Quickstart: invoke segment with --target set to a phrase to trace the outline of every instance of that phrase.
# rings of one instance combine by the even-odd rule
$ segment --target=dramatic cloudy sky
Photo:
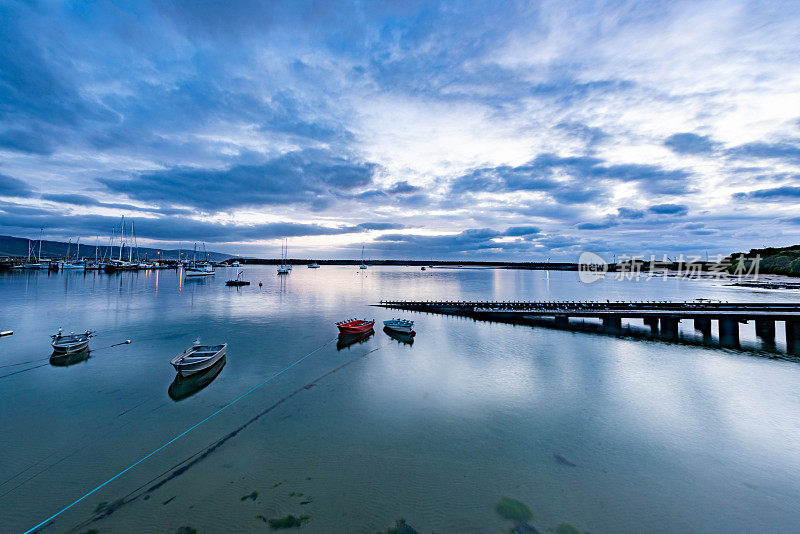
[[[430,2],[238,2],[234,1],[0,2],[0,234],[35,236],[43,226],[49,238],[106,236],[122,214],[135,219],[139,241],[174,247],[181,241],[206,241],[212,249],[276,257],[281,236],[291,237],[292,256],[351,257],[364,243],[371,257],[441,258],[574,259],[582,249],[608,254],[713,254],[800,241],[800,2]]]

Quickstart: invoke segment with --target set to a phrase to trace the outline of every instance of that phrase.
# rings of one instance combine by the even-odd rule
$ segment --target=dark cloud
[[[34,132],[17,129],[6,130],[0,133],[0,148],[31,154],[44,155],[52,154],[53,150],[52,143],[40,132]]]
[[[719,145],[708,136],[703,136],[692,133],[678,133],[670,136],[665,140],[664,145],[669,148],[674,152],[680,154],[707,154],[715,152]]]
[[[566,204],[575,204],[601,200],[607,196],[602,181],[615,181],[636,183],[644,191],[661,194],[685,193],[690,173],[684,170],[668,170],[654,165],[642,164],[608,164],[605,160],[591,156],[563,157],[552,154],[541,154],[526,164],[514,167],[509,166],[487,167],[475,169],[453,181],[450,188],[452,192],[484,192],[543,191],[559,202]]]
[[[396,194],[409,194],[417,192],[421,190],[421,188],[410,184],[406,181],[399,181],[392,185],[392,186],[385,190],[385,192],[391,195]]]
[[[727,153],[733,157],[759,159],[779,159],[794,163],[800,163],[800,140],[792,140],[772,143],[766,142],[756,142],[740,145],[729,149]]]
[[[197,215],[197,211],[192,209],[178,208],[166,208],[146,207],[136,206],[131,204],[102,202],[92,197],[80,194],[64,193],[56,193],[54,194],[44,194],[39,197],[43,200],[77,206],[99,207],[119,210],[151,213],[165,215]]]
[[[356,225],[360,228],[362,228],[365,230],[384,230],[399,229],[406,228],[406,226],[402,224],[398,223],[382,222],[369,222],[367,223],[363,223]]]
[[[375,165],[316,149],[307,149],[285,154],[258,165],[240,165],[221,170],[199,169],[184,167],[178,167],[163,171],[142,174],[128,179],[100,179],[111,190],[141,201],[194,206],[212,212],[236,207],[302,203],[317,208],[326,206],[331,200],[332,192],[363,188],[372,182]]]
[[[684,205],[676,204],[665,203],[665,204],[652,205],[647,210],[655,214],[666,215],[673,215],[677,216],[684,215],[688,212],[688,208]]]
[[[28,197],[33,195],[33,192],[29,185],[25,182],[16,178],[2,174],[0,174],[0,196],[19,197]]]
[[[624,207],[620,207],[618,210],[618,217],[622,219],[642,219],[645,215],[644,211]]]
[[[747,199],[752,200],[788,199],[793,199],[800,198],[800,186],[781,186],[779,187],[763,189],[747,192],[740,192],[733,195],[735,199],[743,200]]]
[[[617,226],[617,222],[610,220],[602,222],[586,222],[577,224],[575,228],[582,230],[593,230],[606,229],[612,227]]]
[[[531,235],[538,234],[541,232],[540,228],[532,226],[514,226],[506,229],[503,233],[504,236],[515,237],[529,236]]]
[[[360,226],[341,226],[331,227],[314,224],[290,223],[272,223],[248,225],[224,224],[182,217],[138,217],[127,221],[134,220],[137,238],[172,242],[183,241],[204,241],[212,243],[218,243],[272,239],[280,237],[288,237],[334,235],[365,232],[368,228]],[[0,203],[0,226],[24,232],[33,229],[46,228],[49,234],[74,235],[109,235],[112,227],[119,225],[120,218],[97,215],[72,215],[50,210],[5,203]]]

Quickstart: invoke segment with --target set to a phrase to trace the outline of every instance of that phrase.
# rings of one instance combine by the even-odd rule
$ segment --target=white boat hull
[[[51,343],[54,354],[61,355],[70,354],[82,351],[88,348],[90,337],[86,334],[72,334],[59,337],[54,337]]]
[[[210,276],[215,274],[215,272],[211,271],[212,272],[204,271],[193,271],[187,270],[185,273],[185,277],[189,277]]]
[[[182,376],[187,376],[199,373],[214,366],[219,360],[225,356],[226,352],[227,344],[223,344],[218,351],[206,358],[200,358],[192,357],[198,347],[196,346],[186,351],[172,360],[171,363],[177,372]]]
[[[413,328],[413,324],[406,325],[400,324],[396,324],[388,322],[384,322],[384,326],[389,329],[396,332],[400,333],[409,334],[411,333]]]

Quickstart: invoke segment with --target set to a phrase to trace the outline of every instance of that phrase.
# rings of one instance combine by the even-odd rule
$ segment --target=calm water
[[[176,272],[105,274],[0,273],[0,330],[14,329],[14,336],[0,339],[0,523],[6,533],[28,529],[294,361],[323,345],[318,352],[143,462],[57,518],[45,531],[172,532],[185,525],[202,532],[269,531],[262,518],[309,515],[302,532],[377,532],[404,518],[421,532],[500,532],[514,525],[497,515],[493,505],[504,495],[527,503],[541,532],[566,522],[589,532],[796,532],[800,511],[800,364],[753,353],[483,322],[436,315],[413,315],[418,333],[413,345],[399,343],[380,330],[362,343],[336,348],[334,321],[358,315],[385,320],[400,312],[368,307],[382,298],[453,299],[688,299],[702,296],[734,300],[792,300],[792,292],[749,291],[709,281],[661,280],[580,284],[575,274],[499,270],[323,267],[315,271],[299,266],[288,277],[277,277],[273,267],[244,267],[251,286],[238,290],[223,285],[235,270],[218,270],[215,278],[182,282]],[[177,382],[168,360],[198,337],[205,343],[229,342],[227,361],[213,380]],[[48,335],[62,325],[66,330],[95,329],[91,357],[69,366],[49,365]],[[743,341],[756,339],[744,329]],[[128,338],[134,343],[110,348]]]

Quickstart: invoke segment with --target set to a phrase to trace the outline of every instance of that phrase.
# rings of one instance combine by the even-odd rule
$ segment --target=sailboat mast
[[[80,250],[80,237],[78,237],[77,240],[76,260],[80,260],[79,252]]]
[[[122,216],[121,225],[120,247],[119,256],[119,261],[122,261],[122,256],[124,245],[124,215]]]
[[[40,229],[39,252],[38,255],[37,263],[40,263],[41,261],[41,251],[43,235],[43,229],[44,228]]]
[[[131,224],[131,231],[133,238],[133,246],[130,253],[131,257],[131,261],[132,263],[133,255],[133,247],[135,247],[136,249],[136,258],[137,262],[139,261],[138,244],[136,237],[134,225],[134,221],[132,221]]]

